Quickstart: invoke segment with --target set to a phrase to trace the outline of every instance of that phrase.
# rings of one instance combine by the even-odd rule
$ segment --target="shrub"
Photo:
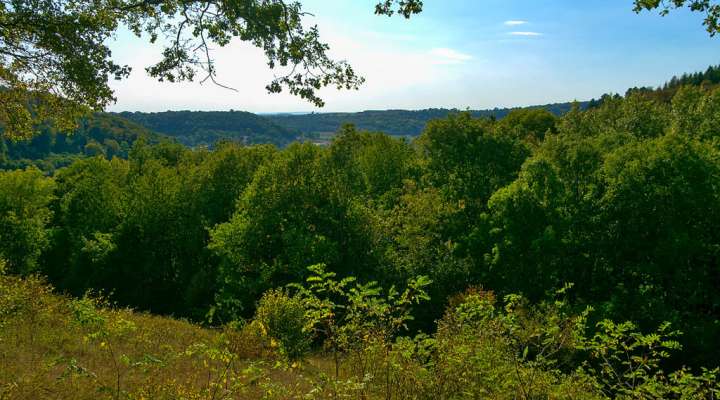
[[[504,301],[498,301],[493,293],[476,290],[472,290],[464,295],[456,297],[444,317],[438,324],[438,330],[435,336],[435,352],[430,366],[434,380],[429,391],[438,397],[459,399],[472,398],[517,399],[554,398],[573,398],[592,399],[601,397],[595,392],[592,378],[571,372],[573,368],[567,368],[568,354],[573,352],[575,343],[579,340],[583,332],[586,313],[576,316],[564,313],[562,302],[530,306],[522,297],[515,295],[506,296]]]
[[[302,300],[297,297],[288,295],[284,290],[270,290],[264,294],[260,301],[256,312],[255,321],[261,325],[265,334],[271,338],[271,343],[278,345],[281,353],[290,360],[300,359],[308,353],[312,337],[305,315],[306,311]]]
[[[671,329],[670,323],[664,323],[654,332],[647,334],[641,333],[633,322],[616,323],[609,320],[603,320],[597,324],[596,332],[592,337],[584,339],[578,348],[588,352],[588,358],[584,362],[580,373],[591,375],[597,383],[598,388],[609,397],[626,399],[716,399],[720,393],[720,367],[710,370],[703,368],[698,376],[685,367],[667,374],[661,368],[663,363],[670,359],[672,351],[680,350],[683,346],[675,339],[682,334]]]

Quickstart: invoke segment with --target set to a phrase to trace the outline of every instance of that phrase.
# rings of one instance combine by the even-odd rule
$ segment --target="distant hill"
[[[211,112],[189,111],[171,111],[155,113],[132,112],[112,113],[97,113],[83,120],[77,130],[70,135],[57,132],[47,127],[40,128],[40,133],[30,141],[13,142],[0,136],[0,169],[22,168],[34,165],[48,172],[68,164],[77,158],[95,155],[126,157],[133,144],[140,138],[145,138],[150,142],[158,142],[168,137],[190,147],[206,146],[211,147],[219,140],[228,140],[251,144],[274,144],[281,148],[295,140],[314,139],[326,142],[345,123],[353,124],[361,130],[376,131],[399,136],[418,136],[430,120],[444,118],[451,113],[463,110],[435,108],[423,110],[373,110],[354,113],[279,113],[259,115],[243,111]],[[720,86],[720,66],[712,66],[704,71],[676,76],[659,87],[630,88],[625,95],[637,92],[662,101],[669,101],[677,89],[684,85]],[[468,110],[473,116],[503,118],[512,110],[520,108],[544,108],[557,115],[562,115],[571,109],[573,103],[556,103],[529,107],[498,108],[487,110]],[[603,99],[577,103],[582,109],[592,107],[601,103]]]
[[[135,122],[149,129],[177,139],[181,143],[190,147],[211,146],[220,140],[229,140],[252,144],[270,143],[282,147],[296,139],[296,135],[284,127],[276,125],[272,120],[252,113],[239,111],[229,111],[225,112],[217,111],[210,112],[190,111],[167,111],[155,113],[133,112],[123,112],[116,115]]]
[[[136,123],[112,114],[102,113],[97,113],[81,120],[78,128],[70,134],[58,132],[48,127],[40,127],[40,133],[28,141],[19,141],[15,142],[0,136],[0,169],[9,169],[22,168],[33,165],[48,172],[71,163],[75,159],[85,156],[103,155],[107,157],[127,157],[129,151],[134,143],[142,138],[152,143],[161,141],[164,137]]]
[[[455,109],[442,109],[411,110],[402,110],[366,111],[355,113],[314,113],[301,115],[293,114],[283,114],[267,115],[266,118],[290,131],[298,132],[304,136],[315,137],[327,135],[335,132],[345,123],[353,124],[361,130],[376,131],[384,132],[391,135],[406,136],[418,136],[430,120],[444,118],[450,113],[462,111]],[[515,108],[498,108],[490,110],[469,110],[474,117],[493,117],[499,119],[506,115]],[[573,103],[558,103],[545,105],[528,107],[525,108],[544,108],[557,115],[562,115],[571,109]],[[580,107],[586,107],[589,102],[580,102]]]
[[[71,134],[60,133],[46,127],[30,141],[14,142],[0,137],[0,169],[22,168],[33,165],[48,172],[69,164],[77,158],[96,155],[125,157],[136,140],[144,138],[151,142],[158,142],[167,137],[190,147],[206,146],[211,148],[218,140],[230,140],[250,144],[273,144],[281,148],[295,140],[307,138],[329,138],[345,123],[355,124],[359,129],[384,132],[392,135],[409,136],[419,135],[430,120],[441,118],[460,110],[444,109],[429,109],[416,111],[402,110],[368,111],[353,113],[292,113],[257,115],[248,112],[234,111],[221,112],[173,111],[155,113],[133,112],[111,113],[97,113],[81,121],[79,128]],[[470,111],[475,117],[490,117],[501,118],[508,114],[512,108]],[[571,109],[572,103],[559,103],[529,108],[545,108],[559,116]],[[586,107],[588,103],[583,102],[580,107]]]

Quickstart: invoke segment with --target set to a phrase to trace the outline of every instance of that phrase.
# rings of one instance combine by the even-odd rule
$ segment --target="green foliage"
[[[58,188],[57,192],[60,198],[55,217],[56,222],[60,227],[55,236],[56,241],[50,257],[58,260],[53,265],[45,268],[45,272],[63,288],[68,288],[79,295],[89,288],[103,289],[103,285],[97,280],[97,276],[105,272],[99,268],[116,247],[112,240],[115,226],[125,215],[122,204],[124,183],[127,178],[128,166],[126,162],[117,159],[110,161],[98,157],[77,162],[57,175],[56,180]]]
[[[108,158],[117,157],[127,158],[129,151],[136,142],[145,140],[150,143],[158,143],[161,139],[160,135],[151,132],[146,128],[126,119],[109,114],[96,113],[78,121],[77,127],[70,131],[59,131],[56,127],[45,125],[38,127],[32,138],[27,140],[18,141],[0,137],[0,154],[5,154],[5,159],[0,155],[0,169],[11,169],[26,165],[34,165],[46,172],[51,173],[60,168],[69,165],[76,159],[86,155],[103,155]]]
[[[469,259],[457,255],[458,245],[452,239],[456,226],[450,221],[456,221],[463,211],[460,206],[446,199],[439,190],[433,187],[420,188],[415,181],[406,180],[404,186],[394,199],[375,207],[372,212],[373,236],[373,247],[382,257],[382,263],[388,266],[382,276],[387,282],[401,283],[412,277],[423,275],[427,276],[434,282],[428,289],[431,299],[422,307],[414,311],[417,319],[413,324],[413,328],[433,329],[435,319],[441,316],[445,308],[448,297],[465,289],[476,278]]]
[[[246,148],[231,144],[224,145],[213,153],[202,151],[192,152],[178,145],[138,146],[133,149],[130,161],[96,158],[80,161],[57,174],[59,200],[55,221],[58,227],[53,248],[46,257],[49,261],[45,270],[60,287],[79,295],[89,288],[103,289],[114,293],[114,299],[120,303],[162,312],[170,312],[196,317],[203,316],[212,300],[216,276],[215,263],[205,249],[209,239],[207,229],[229,218],[235,207],[235,201],[252,178],[256,169],[274,155],[274,149],[267,147]]]
[[[0,258],[7,260],[7,270],[12,273],[23,274],[28,274],[38,269],[38,259],[50,243],[50,234],[47,226],[52,215],[49,204],[53,199],[54,182],[50,179],[43,176],[41,172],[36,169],[8,171],[0,171]]]
[[[495,193],[489,202],[489,215],[484,217],[489,226],[484,227],[488,232],[488,237],[481,237],[477,240],[492,243],[483,257],[492,266],[489,276],[484,277],[491,287],[500,288],[510,285],[517,287],[519,283],[517,277],[524,275],[526,284],[521,285],[521,291],[534,300],[540,300],[548,288],[560,284],[556,279],[564,279],[556,275],[555,271],[564,272],[562,268],[555,264],[564,260],[558,253],[562,251],[562,243],[557,236],[559,229],[565,226],[562,212],[559,208],[560,196],[564,195],[562,185],[552,165],[544,160],[528,160],[516,181]],[[541,262],[535,262],[542,254]]]
[[[329,147],[328,163],[331,179],[337,180],[337,186],[343,185],[345,190],[368,199],[382,199],[384,195],[401,187],[404,180],[410,177],[414,153],[408,142],[379,133],[359,132],[351,125],[346,125],[341,128]]]
[[[311,339],[309,322],[306,318],[306,311],[304,302],[296,296],[292,296],[281,290],[270,290],[263,295],[258,304],[254,320],[261,325],[264,332],[270,337],[278,341],[282,354],[292,361],[303,358],[310,350]]]
[[[483,281],[495,289],[520,290],[535,301],[542,299],[547,288],[571,281],[578,284],[578,296],[610,318],[631,318],[646,327],[670,320],[687,332],[716,332],[716,318],[692,313],[699,303],[714,304],[713,264],[703,260],[713,259],[718,241],[714,229],[718,200],[715,192],[718,163],[715,146],[683,135],[667,134],[658,138],[641,140],[605,134],[592,138],[577,138],[569,133],[544,142],[536,156],[527,161],[517,181],[495,193],[489,203],[487,238],[478,234],[478,241],[485,244],[484,261],[490,265]],[[708,342],[693,333],[694,340],[686,342],[686,348]]]
[[[250,113],[237,111],[223,112],[213,112],[170,111],[158,113],[122,112],[118,116],[141,125],[148,129],[174,138],[185,145],[191,147],[207,146],[212,147],[218,142],[226,140],[248,144],[273,144],[279,147],[284,147],[297,138],[292,132],[275,124],[267,118]]]
[[[249,346],[230,330],[223,332],[205,330],[184,322],[109,308],[106,302],[89,297],[72,300],[52,294],[51,288],[35,277],[23,279],[0,275],[0,360],[0,399],[34,399],[46,397],[47,393],[60,398],[87,399],[107,398],[116,399],[165,399],[182,398],[193,399],[222,398],[262,398],[258,383],[266,385],[273,368],[261,360],[241,362],[238,356]]]
[[[396,13],[405,17],[405,18],[409,18],[413,15],[422,12],[423,2],[422,0],[381,0],[376,6],[375,12],[379,15],[384,15],[391,16]]]
[[[677,89],[686,86],[697,86],[714,85],[720,83],[720,66],[709,66],[705,71],[690,73],[685,73],[680,76],[675,76],[663,85],[663,90]]]
[[[198,181],[198,193],[201,206],[207,226],[210,227],[222,222],[228,221],[235,210],[237,200],[252,180],[257,170],[262,166],[270,162],[277,154],[276,148],[269,146],[244,147],[233,143],[222,143],[211,152],[203,153],[194,179]]]
[[[554,133],[556,118],[550,111],[542,108],[531,108],[527,109],[512,110],[508,115],[501,119],[495,127],[495,131],[497,135],[511,137],[516,140],[525,141],[532,144],[541,143],[546,133]]]
[[[720,98],[720,89],[716,88],[708,91],[692,86],[684,86],[679,89],[672,100],[672,131],[676,133],[687,135],[712,142],[716,144],[719,142],[717,128],[720,123],[720,110],[718,106]]]
[[[416,142],[423,157],[424,174],[423,179],[424,183],[438,189],[450,206],[457,209],[450,220],[444,224],[447,230],[444,240],[457,246],[453,251],[458,256],[465,256],[471,254],[476,246],[474,237],[479,229],[484,229],[481,216],[487,208],[488,202],[494,192],[515,180],[523,162],[530,154],[528,147],[511,136],[493,134],[494,121],[485,119],[474,119],[466,113],[451,116],[445,120],[432,121]]]
[[[325,152],[316,146],[308,143],[292,145],[258,171],[238,201],[236,211],[229,222],[217,225],[211,233],[212,239],[209,248],[221,257],[220,271],[219,309],[232,319],[249,311],[259,295],[267,289],[303,279],[306,275],[306,266],[320,262],[326,263],[342,274],[370,275],[375,262],[369,248],[370,242],[364,221],[366,217],[352,202],[352,193],[347,192],[341,182],[333,178],[333,171]]]
[[[521,296],[508,296],[499,305],[492,292],[470,291],[458,299],[439,323],[431,365],[432,375],[431,393],[441,398],[471,399],[485,396],[499,399],[566,398],[603,398],[593,391],[593,380],[568,369],[575,346],[582,338],[586,313],[575,316],[567,313],[562,302],[554,302],[531,308]]]
[[[591,360],[600,360],[597,369],[590,367],[588,371],[599,377],[604,392],[610,396],[617,395],[624,397],[633,397],[632,395],[655,389],[662,384],[662,376],[659,370],[661,360],[669,357],[669,351],[680,349],[680,344],[672,339],[679,334],[669,330],[669,324],[663,324],[656,333],[644,335],[635,331],[635,325],[629,322],[616,324],[611,321],[605,320],[598,323],[598,332],[581,347],[590,352]],[[665,397],[656,393],[651,397]]]
[[[702,375],[694,375],[684,367],[670,374],[665,374],[662,369],[662,363],[670,357],[670,352],[681,348],[680,343],[673,339],[681,334],[677,331],[670,331],[670,323],[664,323],[654,333],[644,334],[638,332],[636,326],[630,322],[617,324],[607,319],[598,323],[596,335],[584,340],[578,348],[590,354],[580,373],[592,375],[596,379],[598,387],[607,397],[624,399],[645,398],[651,399],[670,398],[688,399],[715,398],[720,392],[720,369],[711,370],[702,369]]]
[[[314,113],[298,115],[294,114],[280,114],[266,116],[274,123],[291,131],[301,133],[305,136],[315,138],[325,134],[337,132],[344,124],[351,124],[363,131],[382,132],[395,136],[412,137],[420,135],[430,121],[437,119],[443,119],[462,110],[442,109],[364,111],[356,113]],[[486,118],[501,119],[517,109],[501,108],[489,110],[472,110],[468,111],[474,118]],[[546,110],[556,116],[561,116],[571,109],[572,103],[557,103],[530,107],[519,110],[530,110],[537,109]],[[589,102],[581,102],[580,106],[585,109]]]
[[[89,296],[74,300],[52,294],[52,288],[33,276],[26,279],[0,275],[0,387],[0,397],[31,400],[48,391],[63,398],[90,399],[100,397],[137,399],[152,398],[337,399],[439,398],[470,399],[489,397],[499,399],[563,398],[572,399],[713,399],[720,391],[720,371],[703,369],[696,374],[685,368],[664,373],[668,353],[679,346],[667,323],[653,333],[640,333],[632,323],[601,322],[589,337],[585,331],[590,310],[573,314],[567,300],[571,284],[554,293],[555,300],[532,306],[519,295],[509,295],[500,303],[491,292],[472,290],[453,298],[435,334],[407,337],[399,330],[388,340],[381,333],[408,320],[408,306],[423,300],[427,280],[419,277],[402,293],[377,290],[374,284],[359,284],[352,279],[338,280],[321,266],[313,266],[307,284],[293,286],[300,296],[290,298],[284,290],[267,292],[257,315],[271,323],[208,330],[184,322],[110,308],[106,302]],[[340,357],[318,353],[290,365],[271,357],[246,327],[274,326],[266,332],[299,332],[303,322],[328,327],[328,321],[337,321],[337,335],[348,335]]]
[[[465,200],[465,207],[471,210],[481,210],[494,191],[510,182],[516,175],[520,166],[529,153],[526,149],[510,138],[497,137],[490,134],[491,126],[490,120],[474,119],[467,113],[452,115],[447,120],[437,120],[430,123],[417,142],[427,159],[428,179],[432,185],[443,188],[451,199],[457,201]]]
[[[615,95],[603,95],[598,106],[591,108],[585,112],[578,110],[568,113],[558,124],[559,131],[567,135],[596,136],[600,135],[627,136],[638,138],[650,138],[660,136],[666,132],[670,122],[669,104],[654,97],[651,92],[639,91],[629,91],[626,97]]]
[[[407,343],[401,338],[397,349],[393,342],[401,332],[408,329],[407,323],[412,320],[411,307],[429,299],[425,288],[432,283],[427,277],[421,276],[408,281],[406,289],[401,293],[393,286],[385,292],[376,282],[358,283],[353,277],[337,280],[335,273],[327,271],[323,264],[317,264],[308,268],[313,274],[307,278],[306,285],[294,284],[289,286],[297,291],[297,297],[303,300],[306,309],[305,318],[310,327],[323,339],[325,348],[331,352],[334,361],[335,381],[340,378],[341,358],[345,355],[350,361],[351,370],[357,380],[367,384],[383,386],[386,393],[391,396],[394,384],[394,373],[398,366],[397,359],[403,348],[407,352]],[[359,389],[361,398],[368,393],[367,387],[363,386]]]

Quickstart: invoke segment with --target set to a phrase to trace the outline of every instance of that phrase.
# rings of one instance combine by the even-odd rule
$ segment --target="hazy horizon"
[[[520,108],[540,107],[558,104],[564,104],[576,101],[580,103],[589,101],[594,99],[578,99],[568,101],[539,104],[532,104],[502,107],[478,108],[462,108],[437,106],[433,106],[424,108],[406,109],[398,108],[376,109],[367,109],[348,111],[328,111],[323,108],[307,111],[275,111],[271,112],[257,111],[251,111],[231,108],[227,109],[173,109],[148,111],[136,110],[107,110],[113,113],[133,112],[154,113],[191,111],[189,112],[228,112],[232,111],[241,112],[249,112],[260,116],[269,115],[299,115],[322,114],[350,114],[368,112],[401,111],[407,111],[412,112],[433,109],[455,110],[462,111],[468,110],[471,111],[487,111]]]

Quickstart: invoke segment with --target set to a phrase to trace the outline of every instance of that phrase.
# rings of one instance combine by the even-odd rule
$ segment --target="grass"
[[[225,399],[286,398],[325,398],[333,389],[324,378],[332,369],[332,362],[321,356],[313,356],[301,364],[287,365],[274,353],[272,343],[265,343],[249,329],[208,329],[183,321],[109,307],[101,301],[88,298],[72,299],[55,294],[40,278],[22,279],[0,275],[0,399]]]

